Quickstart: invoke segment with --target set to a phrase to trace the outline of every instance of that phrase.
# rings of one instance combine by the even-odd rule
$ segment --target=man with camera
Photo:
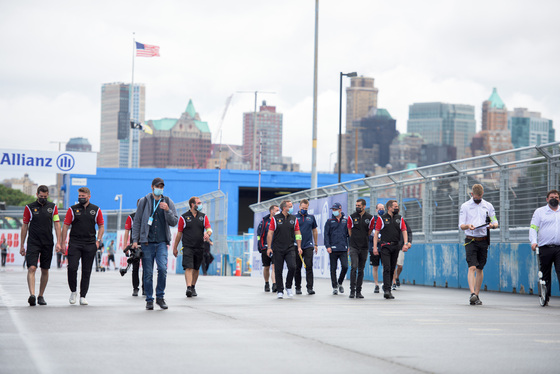
[[[129,243],[129,238],[130,238],[136,211],[128,216],[125,224],[124,243],[125,249],[123,250],[128,257],[127,262],[132,265],[132,279],[133,291],[132,296],[138,296],[139,287],[140,283],[139,274],[140,262],[142,257],[142,253],[140,247],[133,249],[131,243]],[[121,269],[121,275],[125,276],[123,275],[123,269]],[[128,266],[124,272],[125,274],[129,267]],[[143,295],[145,295],[144,288],[142,287],[143,291]]]
[[[177,213],[173,201],[168,197],[163,195],[164,187],[164,181],[160,178],[155,178],[152,182],[152,192],[148,194],[139,201],[135,219],[132,228],[132,247],[136,248],[141,244],[143,255],[142,259],[143,267],[143,272],[144,288],[146,295],[146,310],[153,310],[153,275],[154,259],[157,264],[158,274],[156,290],[156,303],[163,309],[168,309],[164,296],[166,284],[168,252],[167,248],[171,241],[171,233],[170,228],[176,225],[178,221]]]

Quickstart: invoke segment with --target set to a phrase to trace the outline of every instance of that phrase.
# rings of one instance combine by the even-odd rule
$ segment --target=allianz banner
[[[85,174],[96,175],[97,153],[93,152],[61,152],[47,151],[25,150],[16,150],[0,148],[0,170],[5,171],[44,172],[49,172],[65,174]]]

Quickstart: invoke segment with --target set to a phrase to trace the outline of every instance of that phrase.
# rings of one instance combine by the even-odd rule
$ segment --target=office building
[[[456,160],[457,158],[456,147],[449,145],[423,144],[420,149],[419,161],[418,166],[425,166],[437,164]]]
[[[66,144],[65,149],[66,151],[79,152],[90,152],[92,151],[92,147],[87,138],[79,137],[75,138],[71,138]]]
[[[513,149],[511,132],[508,128],[508,112],[506,106],[498,94],[496,88],[493,88],[493,91],[489,99],[483,102],[482,109],[482,130],[478,133],[482,139],[482,149],[477,149],[473,155],[488,154]]]
[[[406,134],[401,134],[396,137],[391,144],[390,149],[390,162],[393,171],[398,171],[417,167],[418,163],[419,163],[420,151],[424,143],[424,139],[418,134],[414,134],[404,133]]]
[[[264,100],[258,112],[247,112],[243,114],[243,160],[250,163],[252,170],[259,170],[259,156],[261,159],[261,170],[271,170],[272,164],[282,164],[282,158],[283,114],[276,112],[276,106],[268,106]]]
[[[130,122],[143,123],[145,119],[145,87],[141,84],[135,84],[134,87],[132,106],[130,106],[130,84],[120,83],[108,83],[102,85],[101,103],[100,151],[98,157],[98,167],[114,167],[118,168],[135,167],[139,166],[139,129],[131,129]],[[130,114],[132,110],[132,117]]]
[[[553,121],[541,117],[541,113],[537,112],[531,112],[524,108],[514,108],[513,111],[508,112],[508,127],[511,132],[512,143],[514,148],[538,145],[554,142],[555,136],[553,125]]]
[[[469,149],[472,137],[476,134],[475,110],[473,105],[443,103],[439,102],[432,102],[430,103],[415,103],[409,106],[409,117],[407,123],[407,132],[420,134],[424,140],[425,144],[448,145],[455,147],[457,154],[457,158],[465,158],[469,153]]]

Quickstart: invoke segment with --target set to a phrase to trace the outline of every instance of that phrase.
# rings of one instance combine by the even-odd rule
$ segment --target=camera
[[[133,248],[131,244],[124,249],[124,251],[128,258],[127,259],[127,267],[125,268],[121,268],[119,271],[122,277],[123,276],[125,275],[132,264],[133,262],[141,259],[143,255],[143,253],[140,246],[136,247],[138,248]]]

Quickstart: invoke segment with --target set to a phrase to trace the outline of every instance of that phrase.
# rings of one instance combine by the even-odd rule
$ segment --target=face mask
[[[339,211],[333,211],[332,214],[336,217],[338,217],[340,213]]]
[[[36,200],[40,203],[38,204],[45,205],[47,201],[47,198],[42,198],[40,197]]]
[[[482,200],[483,199],[474,199],[473,197],[473,201],[477,204],[480,204]]]
[[[555,198],[551,198],[549,201],[549,205],[552,207],[558,207],[559,203],[559,200]]]
[[[289,207],[288,213],[291,214],[293,213],[293,207],[291,207],[290,209]]]
[[[196,206],[197,211],[201,212],[203,209],[203,205],[201,204]]]
[[[306,210],[303,209],[301,210],[300,211],[302,215],[306,215],[308,211],[309,210],[304,209]]]
[[[381,216],[385,214],[385,211],[383,210],[379,210],[378,213],[379,216]]]
[[[356,211],[357,213],[361,213],[363,209],[360,207],[356,207]]]
[[[399,209],[394,209],[393,214],[393,215],[397,215],[399,213]]]
[[[163,189],[159,188],[154,188],[154,194],[155,196],[159,196],[163,195]]]
[[[87,198],[78,198],[78,200],[79,204],[84,205],[88,202]]]

